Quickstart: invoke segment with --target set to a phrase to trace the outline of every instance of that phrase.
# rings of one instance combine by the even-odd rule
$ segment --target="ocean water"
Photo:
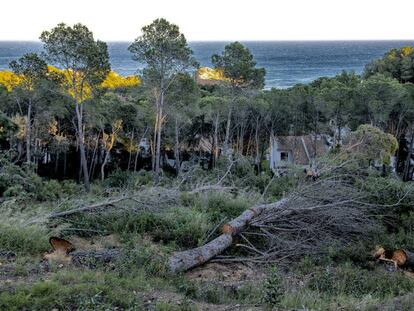
[[[390,48],[397,48],[408,45],[414,45],[414,41],[263,41],[261,42],[243,42],[251,51],[259,66],[266,68],[266,88],[276,87],[281,88],[286,88],[299,83],[307,83],[323,76],[333,76],[343,71],[354,71],[359,74],[363,71],[365,65],[374,59],[381,58]],[[130,75],[139,72],[142,66],[131,59],[131,55],[127,49],[130,43],[126,42],[109,42],[108,44],[112,69],[123,75]],[[42,48],[41,44],[37,42],[20,42],[0,41],[0,70],[7,69],[9,62],[29,52],[41,52]],[[194,55],[202,66],[211,66],[211,54],[220,53],[228,42],[190,42]]]

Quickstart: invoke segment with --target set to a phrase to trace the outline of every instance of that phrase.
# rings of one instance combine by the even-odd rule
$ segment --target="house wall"
[[[293,157],[291,151],[287,150],[279,150],[278,147],[277,141],[275,138],[272,142],[270,152],[270,169],[275,170],[282,166],[286,166],[287,163],[292,163],[293,161]],[[282,161],[281,158],[281,153],[283,152],[287,152],[288,154],[288,161]]]

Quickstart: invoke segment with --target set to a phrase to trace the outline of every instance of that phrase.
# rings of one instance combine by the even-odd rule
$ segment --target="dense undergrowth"
[[[296,259],[281,263],[276,270],[272,264],[255,267],[268,276],[257,280],[248,280],[236,286],[225,285],[221,282],[209,282],[189,279],[183,275],[173,275],[166,269],[166,260],[173,251],[199,246],[217,236],[220,225],[258,202],[274,201],[293,189],[299,183],[307,182],[300,170],[292,169],[290,174],[275,179],[268,171],[258,175],[241,158],[223,179],[229,165],[221,162],[212,172],[194,168],[178,179],[163,175],[155,188],[150,172],[127,173],[117,170],[104,181],[93,184],[92,191],[87,195],[78,184],[70,181],[60,182],[43,180],[26,168],[7,163],[1,170],[0,179],[2,194],[0,229],[0,251],[11,251],[17,254],[12,277],[21,277],[23,281],[5,285],[0,291],[0,310],[42,310],[56,308],[60,310],[105,310],[117,308],[124,310],[202,310],[204,304],[226,305],[231,304],[268,307],[276,306],[287,309],[305,307],[314,310],[372,310],[392,308],[398,296],[400,306],[409,308],[414,301],[410,294],[414,289],[414,279],[399,272],[389,273],[369,259],[373,241],[384,246],[414,249],[414,214],[411,206],[414,199],[413,186],[391,175],[385,176],[372,169],[360,187],[367,193],[371,204],[381,204],[388,211],[378,219],[382,224],[382,231],[374,237],[361,237],[360,241],[340,249],[332,247],[327,254],[309,257],[304,254]],[[93,269],[65,266],[52,266],[44,273],[35,273],[43,254],[49,250],[48,238],[52,234],[70,239],[81,238],[90,241],[101,237],[114,236],[126,254],[111,266],[98,265]],[[41,217],[53,211],[62,211],[134,192],[142,193],[147,199],[150,192],[155,201],[139,211],[129,208],[132,203],[125,204],[124,208],[109,209],[99,212],[77,214],[64,218],[46,220]],[[193,193],[189,190],[205,184],[218,183],[224,187],[231,187],[229,191]],[[161,296],[165,293],[174,293],[176,300],[148,303],[148,295],[155,292]],[[159,193],[176,190],[177,195],[171,200],[163,202]],[[235,245],[225,254],[236,256],[244,255]]]

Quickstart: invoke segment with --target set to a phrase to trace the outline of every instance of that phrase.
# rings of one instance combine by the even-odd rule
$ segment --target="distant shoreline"
[[[247,43],[279,43],[300,42],[321,43],[326,42],[330,43],[339,42],[406,42],[410,42],[414,43],[414,38],[412,39],[338,39],[323,39],[325,40],[318,39],[288,40],[227,40],[188,40],[189,43],[225,43],[237,41]],[[26,43],[24,42],[31,43],[37,43],[41,44],[41,40],[23,40],[15,39],[17,40],[0,39],[0,43],[12,43],[17,42]],[[130,43],[134,40],[108,40],[98,39],[108,43]]]
[[[285,89],[297,84],[307,84],[321,77],[332,77],[344,71],[353,71],[359,75],[368,63],[375,59],[382,57],[388,50],[408,45],[414,45],[414,40],[332,40],[318,41],[314,40],[300,41],[242,41],[254,56],[258,66],[266,68],[265,89],[269,89],[273,87]],[[141,65],[132,60],[131,54],[127,49],[131,42],[125,41],[107,41],[112,69],[121,75],[126,76],[136,74],[138,70],[143,69]],[[0,70],[7,70],[9,62],[20,57],[25,53],[32,52],[40,53],[42,49],[41,41],[0,41]],[[199,62],[202,67],[212,67],[211,60],[212,55],[221,52],[228,41],[189,41],[189,46],[194,50],[194,56]]]

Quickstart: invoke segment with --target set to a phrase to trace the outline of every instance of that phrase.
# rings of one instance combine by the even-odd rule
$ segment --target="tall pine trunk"
[[[79,144],[80,154],[81,167],[83,174],[84,186],[86,191],[89,192],[90,190],[90,183],[88,171],[84,140],[83,121],[82,111],[81,106],[82,104],[76,101],[75,104],[75,110],[77,118],[77,131]]]
[[[31,99],[29,99],[28,112],[27,111],[26,130],[26,162],[29,163],[31,162],[31,119],[32,103]]]
[[[155,156],[156,154],[155,161],[155,171],[157,178],[157,182],[158,180],[158,176],[160,172],[160,168],[161,148],[161,138],[162,124],[163,112],[164,98],[164,94],[163,87],[161,87],[161,88],[158,111],[158,119],[156,141],[156,145]]]
[[[259,118],[256,118],[255,138],[256,153],[255,162],[257,168],[259,174],[261,170],[260,163],[260,159],[259,142]]]
[[[180,173],[180,160],[179,141],[179,134],[178,119],[175,119],[175,138],[174,153],[175,159],[176,171],[177,177]]]
[[[129,154],[128,165],[127,170],[131,169],[130,168],[132,157],[132,152],[130,147]],[[134,132],[132,132],[131,141],[131,145],[134,140]]]
[[[225,139],[223,147],[224,154],[226,155],[229,148],[230,132],[231,124],[232,112],[233,108],[233,104],[231,102],[231,105],[230,105],[227,117],[226,131],[225,135]]]
[[[214,128],[213,149],[213,157],[214,161],[213,162],[213,166],[215,166],[216,165],[219,154],[218,137],[219,118],[219,114],[217,114],[215,120],[214,124]]]
[[[410,132],[411,139],[405,162],[403,176],[403,180],[406,181],[410,180],[410,173],[409,175],[410,170],[410,166],[412,150],[414,145],[414,126],[412,126]]]
[[[101,166],[101,180],[103,181],[105,177],[105,169],[107,162],[108,164],[110,154],[110,150],[106,150],[106,154],[105,155],[104,160]]]

